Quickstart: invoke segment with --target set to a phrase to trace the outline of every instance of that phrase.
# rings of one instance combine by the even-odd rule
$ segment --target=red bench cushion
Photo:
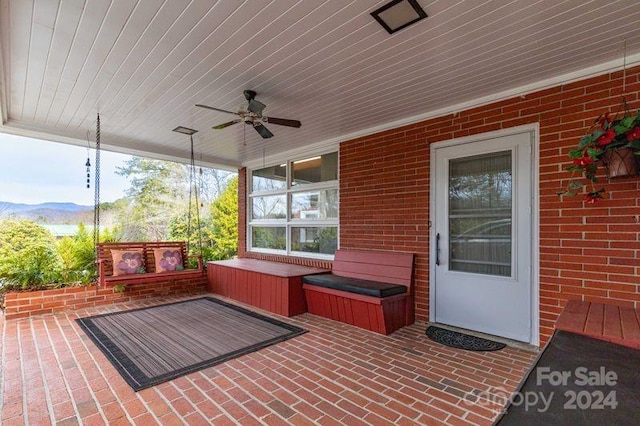
[[[329,288],[353,293],[382,298],[399,294],[407,293],[407,287],[402,285],[392,284],[362,279],[338,276],[331,274],[320,274],[318,275],[308,275],[303,277],[303,282],[321,287]]]

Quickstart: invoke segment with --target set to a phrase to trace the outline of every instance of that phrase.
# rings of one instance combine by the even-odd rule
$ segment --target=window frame
[[[340,230],[339,219],[340,203],[339,180],[339,150],[333,150],[319,154],[323,155],[337,153],[336,173],[337,179],[328,181],[293,185],[293,162],[301,161],[314,156],[313,154],[287,160],[247,169],[246,230],[247,252],[300,257],[324,260],[334,260],[334,254],[326,254],[292,250],[292,228],[313,228],[336,227],[336,248],[340,247],[339,240]],[[292,194],[313,192],[322,190],[335,190],[337,194],[337,211],[336,218],[326,219],[313,219],[291,218]],[[253,219],[253,199],[256,198],[275,195],[285,195],[286,201],[286,219]],[[253,191],[253,172],[265,168],[286,163],[286,183],[284,188]],[[285,227],[286,245],[284,250],[253,247],[253,227]]]

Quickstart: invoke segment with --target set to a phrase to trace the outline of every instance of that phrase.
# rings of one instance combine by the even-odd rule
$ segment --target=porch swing
[[[173,130],[189,135],[191,152],[189,182],[189,205],[187,223],[187,241],[125,242],[99,242],[100,210],[100,117],[98,113],[96,128],[96,140],[94,200],[94,244],[98,268],[98,274],[95,280],[99,286],[114,287],[125,289],[128,285],[147,284],[195,284],[203,279],[204,271],[202,255],[202,239],[197,185],[195,179],[195,168],[193,134],[198,131],[181,127]],[[198,251],[196,268],[189,268],[189,238],[191,234],[192,211],[193,205],[191,196],[195,196],[196,219],[198,230]]]

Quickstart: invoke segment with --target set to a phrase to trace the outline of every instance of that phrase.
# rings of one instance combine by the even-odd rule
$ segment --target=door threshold
[[[426,326],[433,325],[445,329],[486,339],[498,342],[503,343],[510,347],[523,350],[530,352],[537,353],[541,350],[539,347],[523,342],[498,336],[462,328],[434,322],[429,322]]]

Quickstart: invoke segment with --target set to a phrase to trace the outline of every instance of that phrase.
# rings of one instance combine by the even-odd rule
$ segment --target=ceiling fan
[[[229,111],[201,104],[195,104],[198,107],[226,113],[238,115],[240,118],[214,126],[213,129],[222,129],[237,123],[243,122],[248,125],[252,125],[255,130],[264,138],[269,138],[275,136],[261,123],[271,123],[290,127],[301,128],[301,121],[263,116],[262,113],[267,105],[255,100],[256,92],[251,90],[246,90],[243,92],[248,103],[246,107],[242,107],[236,112]]]

